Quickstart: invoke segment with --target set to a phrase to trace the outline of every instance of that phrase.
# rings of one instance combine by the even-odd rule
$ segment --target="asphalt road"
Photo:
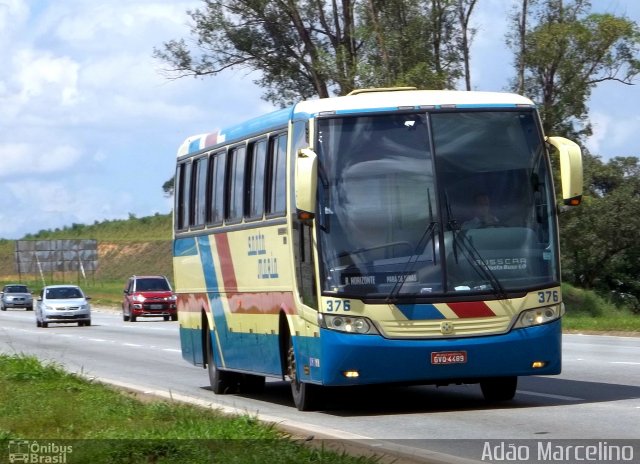
[[[140,391],[216,407],[232,412],[249,413],[317,437],[342,439],[385,452],[397,452],[425,462],[463,462],[451,456],[482,462],[488,446],[514,443],[519,446],[537,445],[540,441],[581,440],[594,444],[635,438],[636,453],[640,452],[637,442],[640,434],[640,338],[584,335],[565,335],[563,339],[563,372],[561,376],[521,378],[515,400],[493,406],[485,403],[477,385],[446,387],[384,387],[331,390],[327,392],[330,408],[320,412],[298,412],[292,404],[287,383],[279,380],[269,380],[263,394],[215,396],[210,390],[206,371],[182,361],[177,322],[166,322],[159,318],[143,319],[136,323],[124,322],[120,314],[104,310],[94,310],[92,326],[52,325],[48,329],[36,328],[34,313],[20,310],[0,312],[0,352],[33,354],[44,360],[52,360],[65,366],[68,370]]]

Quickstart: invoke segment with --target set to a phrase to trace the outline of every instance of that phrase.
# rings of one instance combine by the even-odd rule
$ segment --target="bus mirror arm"
[[[309,220],[315,218],[316,208],[317,182],[317,174],[318,170],[316,153],[311,148],[302,148],[297,153],[295,175],[295,202],[298,218],[302,220]]]
[[[559,154],[562,188],[562,192],[563,204],[567,206],[576,206],[581,203],[583,184],[583,179],[582,156],[580,147],[572,141],[562,137],[547,137],[547,142],[555,148]]]

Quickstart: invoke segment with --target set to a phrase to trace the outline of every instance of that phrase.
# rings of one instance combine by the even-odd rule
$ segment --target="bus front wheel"
[[[292,395],[294,403],[298,410],[303,411],[309,411],[318,409],[320,405],[321,391],[321,386],[299,381],[297,374],[297,366],[295,354],[291,338],[289,338],[289,345],[287,355],[287,373],[290,379]]]
[[[514,398],[516,391],[518,378],[515,376],[510,377],[499,377],[486,379],[480,382],[480,388],[486,401],[507,401]]]

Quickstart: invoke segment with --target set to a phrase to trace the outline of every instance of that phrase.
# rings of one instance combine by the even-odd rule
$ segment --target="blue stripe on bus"
[[[398,107],[397,106],[393,107],[387,107],[365,108],[338,110],[334,113],[339,114],[343,114],[366,113],[385,112],[394,111],[398,111]]]
[[[189,143],[188,153],[192,153],[196,152],[200,150],[200,138],[197,138]]]
[[[238,139],[245,138],[251,135],[263,133],[288,125],[287,124],[291,118],[293,107],[283,109],[268,114],[225,129],[219,135],[224,137],[224,143],[228,143]]]
[[[223,337],[228,332],[228,328],[223,306],[220,296],[220,290],[214,264],[210,241],[208,236],[200,236],[197,240],[201,263],[211,310],[214,325],[219,337]],[[210,327],[210,331],[209,336],[211,337],[215,363],[218,367],[222,367],[222,363],[220,359],[220,353],[225,354],[223,349],[218,344],[218,339],[213,331],[214,327]],[[221,340],[221,344],[225,346],[224,340]],[[226,355],[225,360],[226,365]]]
[[[514,104],[500,103],[498,104],[456,104],[454,108],[474,108],[472,109],[479,108],[516,108],[522,105]],[[534,107],[528,104],[527,108],[532,108]]]
[[[225,292],[219,285],[219,281],[215,271],[214,260],[209,237],[197,237],[197,240],[204,277],[211,310],[217,334],[211,333],[214,351],[217,366],[222,367],[218,354],[219,349],[224,356],[225,368],[271,375],[280,375],[281,370],[278,335],[249,333],[234,333],[229,330],[221,295]],[[197,329],[192,335],[194,344],[202,341]]]
[[[195,240],[192,236],[189,238],[183,238],[174,240],[173,256],[175,257],[192,256],[197,255],[197,250]]]
[[[404,316],[409,320],[425,320],[444,319],[445,317],[433,304],[405,304],[403,305],[397,305],[397,307]]]
[[[208,236],[202,236],[197,238],[200,257],[207,292],[210,300],[210,304],[215,326],[220,331],[227,332],[228,328],[223,306],[219,296],[221,290],[219,286],[214,264],[214,259],[212,254],[210,241]]]

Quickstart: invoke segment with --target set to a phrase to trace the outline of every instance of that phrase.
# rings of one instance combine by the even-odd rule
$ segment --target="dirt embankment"
[[[94,279],[107,281],[116,280],[123,280],[134,274],[159,274],[172,276],[172,243],[169,239],[165,241],[98,241],[98,264]],[[15,247],[12,241],[6,241],[0,245],[0,281],[39,281],[39,275],[18,275],[15,263]]]

